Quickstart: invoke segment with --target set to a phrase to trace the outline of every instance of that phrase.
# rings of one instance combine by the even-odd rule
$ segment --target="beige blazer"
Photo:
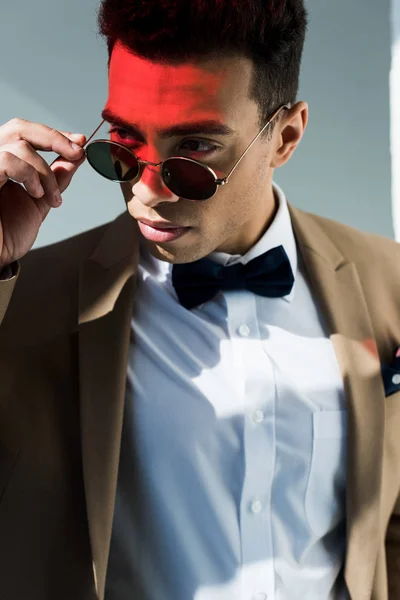
[[[138,233],[136,222],[125,212],[115,221],[53,245],[32,251],[18,263],[15,278],[0,283],[0,600],[103,600],[116,490],[132,308],[134,302]],[[348,406],[347,541],[345,576],[351,600],[400,600],[400,390],[386,398],[379,363],[391,363],[400,341],[400,245],[391,240],[368,234],[289,206],[295,235],[312,286],[329,324],[331,337],[343,375]],[[140,592],[132,590],[132,600],[141,600]]]

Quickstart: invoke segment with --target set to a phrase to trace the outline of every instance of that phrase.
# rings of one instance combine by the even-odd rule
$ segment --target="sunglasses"
[[[105,121],[103,121],[86,142],[86,156],[89,163],[96,172],[109,180],[122,183],[139,180],[146,165],[161,167],[161,178],[168,189],[176,195],[184,199],[200,201],[208,200],[216,194],[220,186],[225,185],[240,162],[261,134],[280,113],[283,109],[289,109],[290,105],[281,105],[273,114],[263,128],[242,154],[226,177],[220,179],[210,167],[193,159],[182,157],[171,157],[159,163],[154,163],[142,160],[135,155],[131,150],[119,143],[103,139],[96,140],[89,143]]]

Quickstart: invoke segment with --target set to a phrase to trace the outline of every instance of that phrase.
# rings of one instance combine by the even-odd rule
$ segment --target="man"
[[[302,139],[308,120],[308,104],[295,101],[307,18],[302,1],[230,0],[215,2],[103,0],[99,16],[100,31],[110,43],[109,92],[103,117],[111,123],[111,143],[96,142],[74,151],[68,142],[84,146],[86,138],[16,119],[0,127],[0,217],[1,221],[0,342],[0,586],[2,599],[213,600],[327,599],[380,600],[400,598],[400,441],[400,379],[395,352],[400,343],[398,244],[296,209],[273,182],[274,170],[286,164]],[[85,158],[101,174],[120,183],[128,210],[111,223],[48,247],[29,252],[42,222]],[[37,153],[37,149],[58,151],[60,158],[50,169]]]

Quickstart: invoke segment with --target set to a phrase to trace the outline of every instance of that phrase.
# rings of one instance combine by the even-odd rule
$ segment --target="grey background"
[[[390,77],[391,97],[391,140],[392,162],[392,195],[393,217],[394,228],[397,242],[400,242],[400,138],[400,0],[391,0],[392,50],[392,65]]]
[[[290,202],[302,209],[343,222],[363,230],[393,238],[391,183],[389,78],[391,55],[390,0],[308,0],[310,23],[305,49],[299,98],[310,103],[310,121],[303,141],[288,165],[275,172],[275,180],[284,190]],[[12,3],[2,0],[0,30],[0,124],[14,117],[20,117],[63,130],[90,134],[100,122],[100,114],[107,97],[107,54],[105,42],[97,33],[96,16],[98,1],[16,0]],[[40,230],[35,247],[46,245],[109,221],[126,209],[119,186],[99,176],[85,163],[75,176],[70,186],[63,195],[64,203],[60,209],[52,210]],[[57,155],[45,153],[46,160],[50,163]]]

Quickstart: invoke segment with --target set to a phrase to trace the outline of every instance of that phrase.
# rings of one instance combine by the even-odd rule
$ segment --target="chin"
[[[201,251],[198,247],[196,250],[189,248],[173,248],[171,247],[167,248],[164,246],[147,241],[147,245],[151,254],[158,259],[173,264],[182,264],[194,262],[204,257],[210,253],[205,250]]]

